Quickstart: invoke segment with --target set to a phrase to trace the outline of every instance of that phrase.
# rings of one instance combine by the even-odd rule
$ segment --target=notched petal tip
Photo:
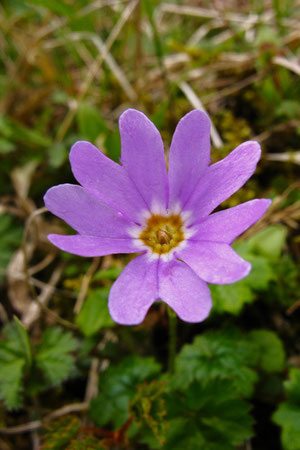
[[[120,312],[115,310],[110,307],[110,303],[108,303],[108,305],[109,313],[114,322],[120,325],[125,326],[133,326],[140,325],[144,320],[147,314],[148,310],[142,315],[138,318],[140,319],[134,318],[134,319],[129,315],[124,314],[124,311]]]
[[[213,305],[211,297],[208,297],[205,304],[202,307],[201,311],[197,311],[193,314],[192,315],[189,311],[187,314],[183,311],[180,310],[176,312],[177,316],[183,321],[189,323],[198,323],[202,322],[208,318],[210,314]]]

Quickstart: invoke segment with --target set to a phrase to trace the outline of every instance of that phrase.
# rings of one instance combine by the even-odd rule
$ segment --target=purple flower
[[[46,192],[45,199],[46,207],[76,230],[76,235],[48,235],[49,240],[60,249],[78,255],[92,257],[116,253],[142,253],[128,264],[111,288],[109,299],[109,308],[112,318],[118,323],[131,325],[141,323],[153,301],[161,299],[173,309],[183,321],[198,322],[207,318],[212,305],[210,293],[207,283],[224,284],[235,282],[248,275],[251,268],[250,263],[242,259],[230,246],[233,240],[259,219],[271,203],[268,199],[251,200],[238,206],[208,215],[220,204],[240,188],[254,172],[261,153],[259,143],[252,141],[243,143],[224,159],[210,166],[210,120],[206,114],[198,110],[193,110],[181,119],[175,131],[171,145],[168,172],[165,164],[163,143],[158,130],[144,114],[134,109],[128,109],[121,116],[119,121],[122,151],[121,166],[109,159],[89,142],[82,141],[75,143],[70,152],[70,160],[73,174],[81,185],[64,184],[53,187]]]

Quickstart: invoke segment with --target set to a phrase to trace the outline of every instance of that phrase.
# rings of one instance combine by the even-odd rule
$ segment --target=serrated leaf
[[[27,330],[25,328],[19,319],[15,316],[14,317],[14,321],[18,335],[24,351],[24,354],[26,358],[27,365],[30,367],[32,362],[32,354],[30,342]]]
[[[300,446],[300,369],[292,368],[289,373],[289,379],[284,383],[287,393],[288,401],[281,403],[273,415],[272,420],[277,424],[282,427],[281,438],[284,450],[299,450]]]
[[[69,377],[75,369],[75,361],[74,357],[71,353],[77,349],[78,343],[70,331],[63,331],[61,328],[49,328],[44,332],[41,344],[38,346],[36,356],[36,362],[37,366],[43,373],[48,382],[52,385],[57,385]]]
[[[94,334],[101,329],[105,327],[110,327],[116,325],[111,318],[107,307],[109,288],[103,288],[94,290],[89,294],[76,318],[76,323],[85,336],[90,336]]]
[[[91,450],[103,450],[107,449],[107,445],[106,447],[103,446],[99,440],[99,439],[92,435],[87,434],[76,439],[72,439],[71,441],[65,449],[66,450],[86,450],[90,449]]]
[[[4,361],[4,355],[0,347],[0,397],[4,402],[8,409],[16,409],[22,406],[21,392],[22,390],[22,380],[25,364],[25,359],[19,358],[12,359],[11,361]]]
[[[65,449],[67,444],[77,435],[80,429],[81,424],[79,418],[72,415],[68,415],[53,421],[46,425],[46,432],[43,437],[43,443],[42,450],[61,450]]]
[[[169,450],[188,448],[195,450],[201,449],[218,450],[234,450],[236,446],[241,444],[252,435],[252,428],[253,420],[249,414],[250,406],[244,401],[239,399],[234,386],[231,380],[214,379],[206,382],[195,382],[191,384],[186,392],[182,395],[171,392],[167,400],[167,407],[170,418],[166,441],[164,445],[164,449]],[[187,439],[189,445],[185,445]]]
[[[258,363],[261,368],[266,372],[279,372],[283,370],[285,363],[285,353],[284,348],[282,342],[277,335],[273,332],[269,330],[254,330],[249,333],[249,338],[256,347],[258,355]]]
[[[197,336],[192,344],[185,345],[177,356],[175,364],[175,372],[173,377],[172,384],[175,388],[182,390],[187,388],[193,381],[197,380],[202,382],[219,377],[225,379],[231,379],[238,393],[246,397],[251,395],[254,384],[257,380],[257,374],[251,367],[256,360],[253,354],[253,346],[235,330],[224,330],[219,332],[211,332],[201,336]]]
[[[22,390],[22,378],[25,372],[26,364],[28,365],[28,343],[26,343],[26,337],[24,338],[23,332],[19,328],[19,324],[15,321],[6,326],[3,331],[4,339],[0,343],[0,396],[8,409],[16,409],[23,405],[21,396]]]
[[[151,379],[160,372],[160,365],[152,358],[143,358],[136,356],[131,356],[124,359],[119,365],[109,367],[101,376],[99,386],[100,393],[91,403],[90,414],[95,423],[100,426],[110,423],[113,423],[116,428],[121,427],[128,418],[128,414],[129,402],[135,394],[138,386],[145,381]]]
[[[147,382],[143,383],[139,386],[136,394],[130,403],[130,417],[132,417],[134,423],[138,425],[140,429],[148,429],[160,444],[163,445],[165,438],[166,430],[168,426],[165,419],[166,413],[164,394],[165,390],[165,383],[154,380],[149,383]],[[139,432],[143,434],[143,431]]]

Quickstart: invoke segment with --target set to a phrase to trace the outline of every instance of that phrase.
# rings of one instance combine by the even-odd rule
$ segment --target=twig
[[[300,76],[300,66],[296,61],[292,61],[280,56],[277,56],[272,59],[272,62],[275,64],[286,68]]]
[[[70,39],[75,40],[87,39],[92,41],[96,47],[100,56],[105,53],[104,59],[121,86],[128,97],[130,101],[135,102],[137,99],[137,95],[127,79],[125,73],[121,69],[111,54],[106,52],[106,55],[105,52],[105,45],[100,37],[90,32],[78,32],[76,33],[70,33],[68,36]]]
[[[28,261],[26,249],[27,239],[30,226],[34,219],[39,215],[47,211],[48,210],[44,207],[33,212],[27,219],[25,226],[21,248],[24,256],[24,273],[27,284],[31,291],[34,302],[30,306],[28,311],[23,319],[24,325],[28,327],[37,319],[39,309],[42,309],[54,318],[54,320],[63,326],[72,329],[77,329],[76,325],[62,318],[56,313],[48,308],[45,304],[48,302],[63,271],[64,263],[63,263],[56,268],[51,275],[49,283],[45,285],[45,287],[39,296],[38,296],[33,283],[30,282],[30,276],[28,268]]]
[[[56,254],[54,253],[48,253],[45,258],[37,264],[33,266],[28,269],[28,273],[31,275],[33,275],[38,272],[44,269],[50,264],[52,263],[56,256]]]
[[[269,225],[282,222],[293,228],[293,227],[297,227],[297,221],[300,217],[300,201],[296,201],[296,202],[280,210],[280,205],[288,196],[292,191],[300,188],[300,182],[298,181],[290,186],[279,196],[274,199],[271,205],[266,212],[263,217],[244,233],[242,235],[239,239],[241,241],[248,238],[264,228]]]
[[[266,154],[265,159],[272,161],[285,162],[292,163],[300,165],[300,151],[294,151],[296,152],[276,153],[270,153]]]
[[[194,17],[198,17],[212,19],[221,19],[223,23],[228,21],[241,23],[245,24],[246,22],[255,24],[260,23],[271,22],[274,17],[273,11],[268,11],[265,13],[260,15],[254,14],[228,13],[223,11],[219,11],[214,8],[203,8],[194,6],[171,4],[173,3],[163,3],[159,8],[161,13],[171,13],[181,15],[185,15]]]
[[[296,310],[300,308],[300,299],[296,301],[292,306],[287,309],[286,314],[289,315],[293,314]]]
[[[210,94],[205,96],[202,100],[204,104],[207,104],[212,103],[221,99],[225,97],[233,94],[236,92],[257,81],[263,77],[263,73],[259,73],[261,74],[255,74],[248,76],[250,77],[245,78],[238,82],[236,82],[232,85],[221,90],[219,92]]]
[[[67,405],[52,412],[44,417],[43,419],[34,421],[24,424],[13,427],[5,428],[0,428],[0,434],[10,435],[11,434],[18,434],[26,432],[30,432],[39,428],[53,419],[59,417],[72,413],[80,412],[87,410],[89,406],[89,402],[83,402],[81,403],[76,403]]]
[[[57,284],[62,274],[65,267],[65,262],[60,263],[52,273],[49,282],[45,286],[39,296],[35,297],[35,302],[30,305],[25,315],[23,316],[22,321],[25,327],[29,328],[39,317],[39,312],[41,308],[45,309],[46,306],[54,292],[56,284]],[[57,321],[57,314],[54,313],[56,318]],[[53,312],[51,312],[52,317],[53,316]],[[48,308],[47,310],[48,314],[49,312]],[[61,317],[59,320],[61,321]]]
[[[81,87],[80,91],[76,100],[70,104],[70,108],[58,131],[57,136],[57,141],[62,141],[70,126],[75,116],[77,110],[84,98],[87,93],[91,83],[98,72],[100,68],[103,61],[107,55],[122,29],[125,24],[128,20],[131,15],[137,4],[138,0],[132,0],[126,7],[123,12],[120,18],[112,30],[109,36],[106,41],[102,52],[98,56],[95,60],[92,66],[88,69],[85,80]]]
[[[84,276],[82,281],[80,291],[75,304],[74,309],[74,313],[78,314],[82,306],[86,296],[91,280],[98,267],[100,262],[100,257],[95,257],[97,258],[93,258],[93,261],[88,270]]]
[[[94,357],[91,364],[89,373],[88,378],[85,395],[85,402],[89,403],[92,399],[93,398],[97,396],[98,392],[98,383],[100,362],[98,358]]]

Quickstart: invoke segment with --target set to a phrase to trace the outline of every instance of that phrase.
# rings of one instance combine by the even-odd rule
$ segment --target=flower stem
[[[177,320],[175,312],[168,306],[167,307],[168,314],[169,320],[169,343],[168,368],[170,373],[174,373],[174,368],[176,352],[177,329]]]

